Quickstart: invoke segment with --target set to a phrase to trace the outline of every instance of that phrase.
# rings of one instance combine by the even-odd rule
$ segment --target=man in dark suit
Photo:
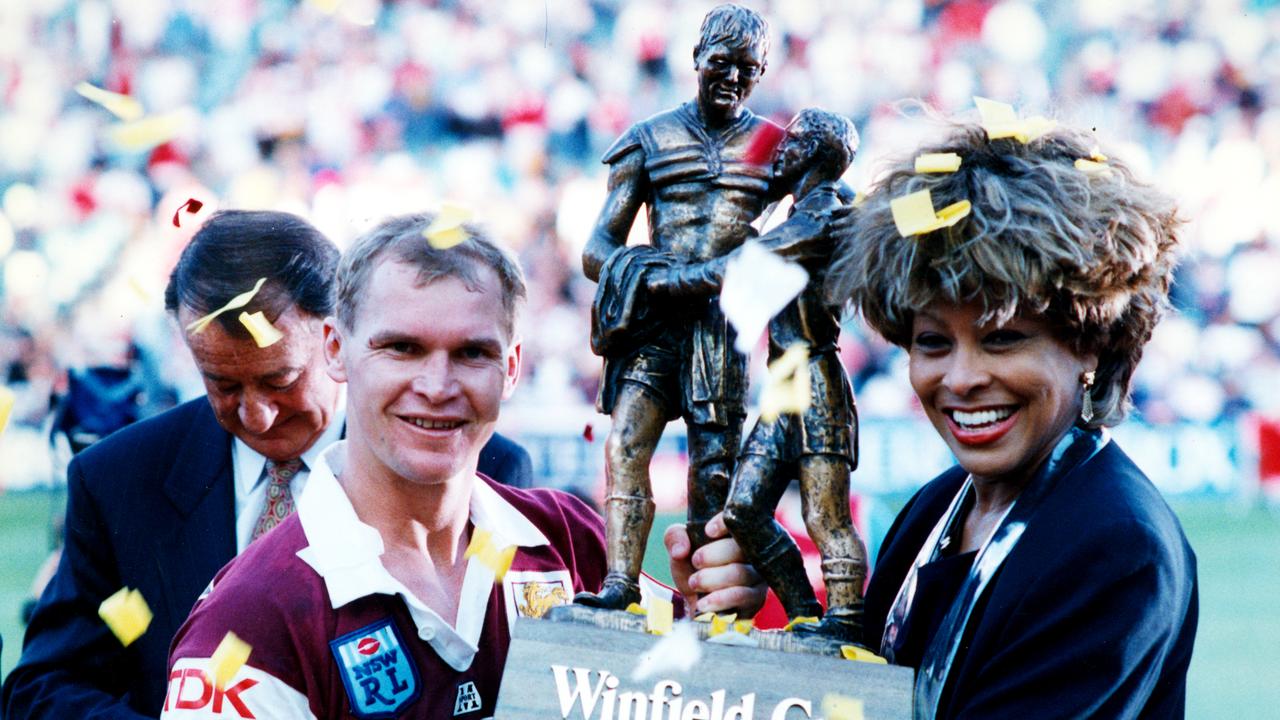
[[[208,395],[121,430],[76,456],[68,471],[66,544],[58,570],[43,594],[28,627],[22,657],[2,688],[0,712],[6,718],[155,718],[161,711],[168,646],[197,598],[219,568],[290,513],[319,451],[343,434],[344,397],[326,371],[321,336],[324,318],[334,310],[333,283],[339,252],[331,242],[303,219],[285,213],[229,211],[212,216],[184,251],[165,291],[166,308],[176,317],[206,385]],[[122,587],[138,588],[155,615],[146,633],[124,648],[96,613],[101,602]],[[531,481],[530,456],[514,442],[496,435],[482,450],[479,470],[504,483],[527,487]],[[238,315],[261,312],[284,338],[261,348]],[[259,278],[266,279],[251,301],[197,330],[192,323],[255,285]]]

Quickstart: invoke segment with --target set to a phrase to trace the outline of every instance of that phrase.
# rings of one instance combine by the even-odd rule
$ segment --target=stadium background
[[[203,392],[186,353],[162,312],[161,291],[171,265],[200,219],[218,207],[284,209],[307,216],[342,246],[385,215],[460,202],[521,256],[532,292],[524,323],[526,373],[500,427],[530,448],[542,483],[598,493],[606,420],[591,409],[600,368],[586,341],[592,284],[581,278],[579,256],[605,193],[601,152],[628,124],[694,96],[691,50],[709,2],[587,0],[418,2],[363,0],[9,0],[0,11],[0,379],[18,398],[0,446],[0,674],[15,664],[21,640],[18,610],[51,544],[67,441],[51,449],[50,429],[64,419],[53,400],[87,390],[91,410],[114,394],[135,397],[144,415]],[[975,93],[1096,130],[1101,143],[1179,199],[1186,224],[1184,261],[1175,278],[1175,314],[1161,325],[1135,380],[1138,414],[1116,433],[1173,502],[1200,557],[1202,621],[1191,678],[1189,717],[1259,717],[1280,706],[1280,521],[1272,509],[1280,479],[1280,15],[1276,0],[1085,0],[1069,3],[1022,0],[818,0],[749,3],[772,22],[769,67],[748,105],[782,123],[803,106],[819,105],[851,116],[862,134],[862,150],[846,178],[855,189],[867,187],[884,155],[906,151],[931,130],[929,122],[895,103],[917,97],[948,114],[970,111]],[[947,452],[913,406],[902,355],[849,320],[841,345],[863,417],[860,514],[873,541],[910,490],[948,462]],[[115,118],[72,90],[81,80],[137,98],[158,127],[133,139],[114,130]],[[682,508],[684,462],[679,427],[670,428],[655,464],[655,485],[667,522]],[[172,216],[190,197],[204,204],[175,228]],[[104,365],[129,369],[119,377],[83,372]]]

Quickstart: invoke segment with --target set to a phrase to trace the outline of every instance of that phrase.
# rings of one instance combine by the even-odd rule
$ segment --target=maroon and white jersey
[[[493,712],[515,618],[541,616],[551,607],[571,601],[576,591],[599,589],[606,569],[602,519],[578,499],[555,490],[517,490],[478,476],[469,502],[472,525],[492,532],[494,545],[518,547],[510,569],[498,584],[492,569],[474,556],[467,563],[455,626],[450,625],[386,571],[380,560],[384,545],[378,531],[360,521],[336,478],[345,459],[345,441],[328,448],[312,472],[295,514],[220,571],[174,640],[163,718],[411,718],[480,720]],[[210,657],[229,630],[253,647],[248,661],[221,690],[213,686]]]

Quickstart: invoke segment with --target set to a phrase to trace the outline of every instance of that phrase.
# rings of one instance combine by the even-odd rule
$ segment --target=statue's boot
[[[774,537],[762,553],[759,562],[753,562],[758,572],[778,598],[789,618],[806,617],[818,617],[822,615],[822,608],[815,595],[805,570],[801,553],[793,540],[784,532]]]
[[[577,594],[574,599],[575,603],[594,608],[618,610],[624,610],[633,603],[640,603],[641,599],[640,589],[637,582],[623,575],[615,573],[609,573],[604,580],[601,590],[597,593],[593,593],[584,591]]]
[[[862,641],[862,624],[864,611],[862,592],[863,575],[856,561],[845,559],[823,560],[822,565],[829,606],[818,624],[803,624],[794,626],[792,631],[804,635],[818,635],[860,645]]]
[[[602,609],[624,610],[632,603],[640,603],[641,597],[638,582],[646,546],[654,515],[654,503],[650,497],[637,495],[611,495],[607,498],[605,512],[608,571],[599,593],[581,592],[575,596],[575,603]]]

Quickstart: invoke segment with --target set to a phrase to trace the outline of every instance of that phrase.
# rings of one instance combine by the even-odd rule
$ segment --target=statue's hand
[[[828,234],[840,236],[848,233],[851,229],[857,214],[853,205],[840,205],[830,210],[824,217],[824,221],[826,225]]]
[[[767,235],[762,243],[767,249],[792,262],[800,263],[810,270],[820,266],[829,258],[834,245],[825,231],[825,225],[811,221],[803,224],[794,224],[783,233]]]
[[[646,270],[644,277],[646,291],[652,295],[667,295],[671,294],[677,278],[672,266],[656,266]]]
[[[742,549],[729,533],[721,513],[713,517],[706,525],[706,534],[712,541],[691,554],[689,537],[684,523],[668,527],[663,537],[669,554],[671,574],[678,590],[684,597],[690,616],[705,612],[736,611],[741,618],[753,617],[764,604],[768,588],[753,567],[746,562]]]

